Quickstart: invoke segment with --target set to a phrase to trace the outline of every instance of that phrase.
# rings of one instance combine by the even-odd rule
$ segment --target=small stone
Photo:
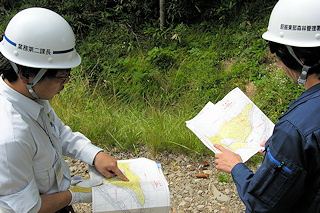
[[[213,194],[216,199],[220,201],[229,201],[231,198],[226,195],[225,195],[218,190],[212,183],[211,185],[209,185],[210,190]]]
[[[212,175],[213,173],[213,171],[209,170],[203,170],[203,173],[207,175]]]
[[[211,206],[207,206],[205,207],[204,207],[203,211],[205,212],[209,212],[208,213],[213,211],[213,208]]]
[[[77,169],[77,167],[73,166],[71,168],[70,166],[70,171],[73,172],[75,172]]]
[[[187,202],[192,202],[194,200],[190,197],[187,197],[183,199]]]
[[[205,206],[203,205],[198,205],[197,208],[199,211],[203,210]]]
[[[176,175],[173,173],[171,174],[170,175],[169,173],[168,178],[172,178]]]
[[[179,206],[185,206],[186,205],[186,201],[185,203],[184,201],[180,203]]]

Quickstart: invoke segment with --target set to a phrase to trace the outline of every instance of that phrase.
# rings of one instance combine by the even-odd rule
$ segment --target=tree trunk
[[[164,28],[165,26],[165,0],[159,0],[160,16],[160,28]]]

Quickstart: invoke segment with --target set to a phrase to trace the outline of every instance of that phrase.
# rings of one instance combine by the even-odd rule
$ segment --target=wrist
[[[98,154],[103,153],[104,153],[104,150],[101,150],[97,152],[94,158],[92,165],[94,166],[95,164],[96,159],[98,155]]]

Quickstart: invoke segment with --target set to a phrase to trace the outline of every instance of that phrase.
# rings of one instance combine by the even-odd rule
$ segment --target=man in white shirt
[[[6,29],[4,37],[0,44],[1,59],[0,68],[0,127],[1,131],[0,138],[0,212],[56,212],[75,202],[89,202],[79,194],[69,190],[71,178],[69,168],[62,156],[66,156],[79,159],[88,164],[96,167],[99,172],[107,177],[119,176],[123,181],[129,181],[118,168],[116,160],[101,149],[93,145],[90,140],[80,133],[74,132],[58,118],[48,101],[61,91],[69,80],[71,68],[78,66],[82,60],[75,50],[75,40],[73,32],[68,23],[59,15],[52,11],[42,8],[31,8],[21,11],[12,18]]]

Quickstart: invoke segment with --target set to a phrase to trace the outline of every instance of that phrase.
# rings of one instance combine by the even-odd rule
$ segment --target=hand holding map
[[[211,150],[215,153],[220,153],[212,144],[219,144],[232,151],[240,155],[244,163],[245,162],[260,150],[264,148],[260,146],[260,143],[268,139],[271,135],[273,131],[274,125],[266,115],[238,88],[235,88],[222,99],[222,100],[215,104],[208,102],[202,110],[192,119],[186,122],[187,127]]]
[[[221,151],[221,153],[216,153],[215,156],[215,160],[214,160],[216,169],[229,173],[231,173],[231,172],[235,165],[236,165],[243,162],[240,156],[232,151],[218,144],[214,144],[214,147]]]
[[[108,213],[125,212],[136,213],[140,212],[149,213],[168,213],[170,208],[170,196],[168,184],[162,172],[161,165],[149,159],[143,158],[136,158],[138,159],[120,160],[118,162],[118,166],[126,177],[128,177],[129,181],[123,181],[117,176],[110,178],[106,178],[92,167],[90,169],[90,176],[92,180],[102,180],[103,184],[92,188],[93,203],[92,204],[94,213]]]

